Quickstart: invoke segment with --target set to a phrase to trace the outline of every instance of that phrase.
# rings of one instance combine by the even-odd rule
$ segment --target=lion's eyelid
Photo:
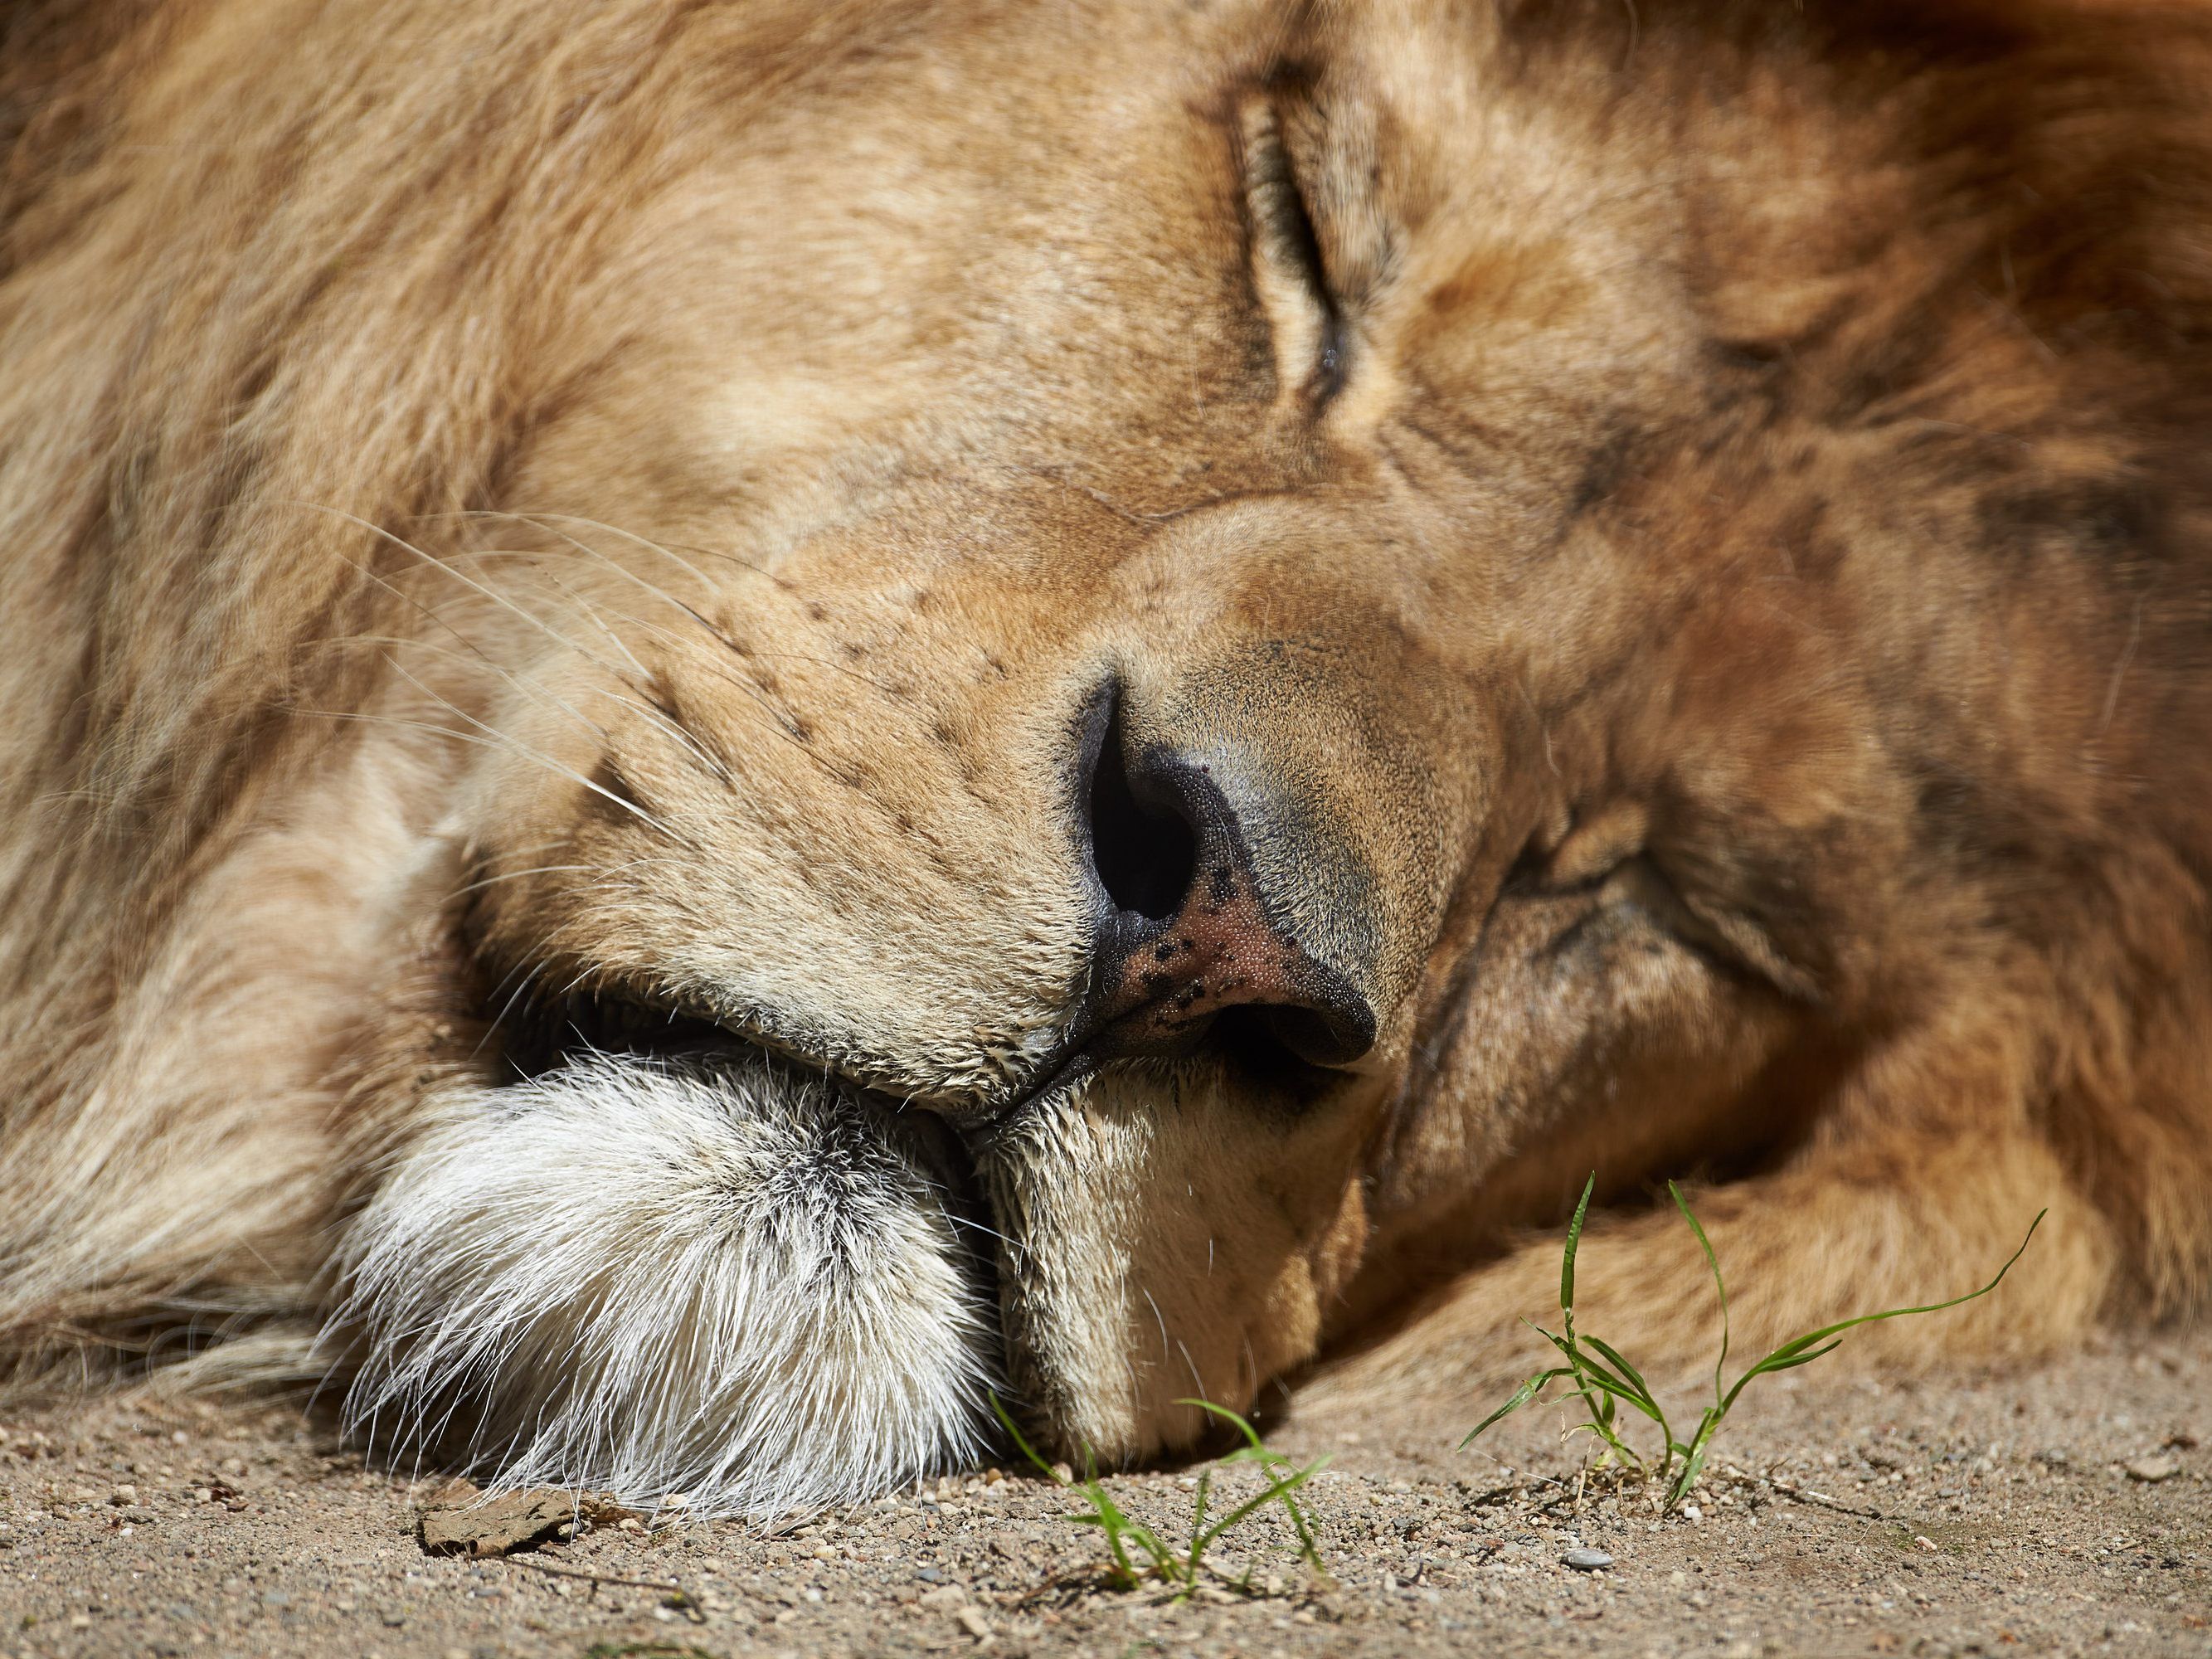
[[[1295,163],[1283,137],[1280,115],[1271,98],[1250,99],[1242,112],[1242,158],[1252,233],[1251,258],[1285,384],[1296,385],[1316,406],[1325,403],[1340,388],[1346,375],[1346,331],[1342,311],[1329,277],[1323,245]]]

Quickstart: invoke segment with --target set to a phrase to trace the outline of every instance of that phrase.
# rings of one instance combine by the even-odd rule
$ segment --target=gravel
[[[1330,1577],[1310,1576],[1277,1514],[1217,1545],[1218,1576],[1187,1601],[1107,1588],[1097,1530],[1070,1524],[1067,1494],[1011,1471],[945,1482],[772,1532],[592,1504],[471,1510],[468,1489],[370,1469],[290,1409],[112,1399],[0,1414],[0,1659],[199,1658],[741,1659],[861,1656],[1437,1656],[1487,1647],[1534,1656],[2002,1655],[2212,1655],[2212,1455],[2199,1445],[2212,1396],[2212,1333],[2110,1345],[2053,1365],[1905,1385],[1817,1367],[1750,1392],[1723,1434],[1693,1504],[1663,1518],[1646,1495],[1578,1467],[1587,1437],[1561,1443],[1564,1412],[1528,1414],[1484,1437],[1491,1455],[1451,1449],[1490,1401],[1346,1422],[1299,1417],[1271,1428],[1271,1442],[1292,1456],[1335,1455],[1304,1492]],[[1186,1469],[1114,1479],[1115,1501],[1164,1533],[1188,1518],[1194,1474]],[[1215,1481],[1225,1492],[1254,1477],[1231,1467]]]

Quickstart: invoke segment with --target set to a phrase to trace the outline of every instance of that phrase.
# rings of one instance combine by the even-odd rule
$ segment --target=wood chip
[[[423,1513],[418,1527],[424,1553],[434,1555],[501,1556],[544,1542],[579,1516],[577,1496],[565,1489],[538,1488],[510,1493],[486,1501],[433,1507]]]

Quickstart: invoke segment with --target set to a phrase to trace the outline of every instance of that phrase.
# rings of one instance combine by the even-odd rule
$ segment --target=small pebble
[[[2170,1455],[2157,1455],[2136,1460],[2124,1466],[2129,1479],[2140,1482],[2154,1484],[2170,1479],[2180,1472],[2181,1465],[2177,1458]]]
[[[980,1643],[989,1640],[994,1633],[992,1627],[981,1612],[972,1606],[964,1606],[956,1610],[954,1619],[968,1633]]]
[[[1613,1564],[1613,1557],[1602,1551],[1588,1547],[1577,1547],[1567,1551],[1561,1559],[1564,1565],[1579,1571],[1595,1571],[1610,1568]]]

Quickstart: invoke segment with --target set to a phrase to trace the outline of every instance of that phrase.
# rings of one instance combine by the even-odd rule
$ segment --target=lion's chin
[[[864,1098],[758,1059],[591,1056],[514,1086],[458,1097],[398,1164],[349,1233],[346,1297],[325,1335],[325,1352],[356,1371],[344,1408],[349,1425],[380,1453],[430,1458],[486,1474],[501,1488],[546,1484],[605,1491],[647,1506],[680,1492],[695,1512],[764,1519],[875,1495],[983,1454],[1000,1358],[988,1283],[919,1123]]]

